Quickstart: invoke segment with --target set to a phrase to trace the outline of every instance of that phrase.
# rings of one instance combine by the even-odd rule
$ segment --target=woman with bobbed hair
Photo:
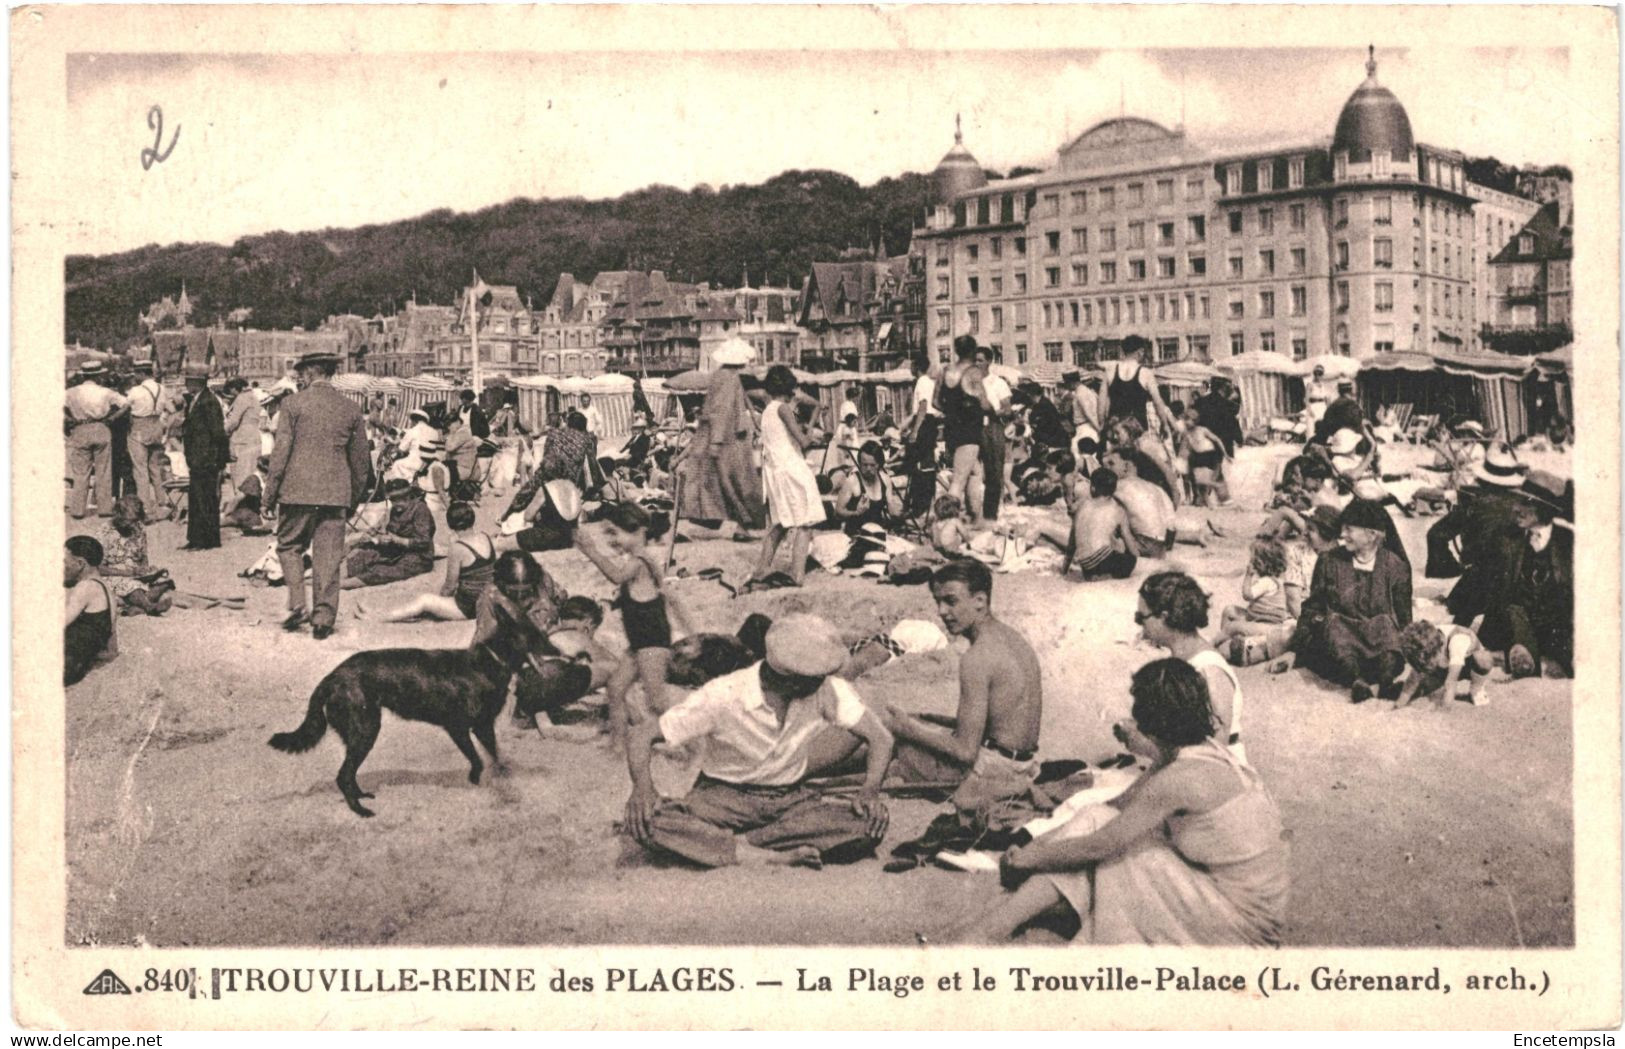
[[[1212,737],[1214,717],[1202,676],[1183,660],[1166,658],[1145,665],[1132,677],[1133,728],[1138,744],[1156,755],[1150,770],[1111,803],[1084,808],[1067,823],[1003,854],[1000,880],[1010,892],[983,914],[951,931],[945,938],[956,942],[1005,943],[1027,923],[1053,910],[1069,910],[1081,923],[1073,943],[1262,946],[1279,944],[1290,883],[1289,859],[1278,808],[1256,773]]]
[[[1214,737],[1231,748],[1241,762],[1247,760],[1241,737],[1242,693],[1238,678],[1224,657],[1198,632],[1209,625],[1210,597],[1193,578],[1183,572],[1169,571],[1153,574],[1142,583],[1135,620],[1148,642],[1187,662],[1200,673],[1206,683],[1214,720]]]

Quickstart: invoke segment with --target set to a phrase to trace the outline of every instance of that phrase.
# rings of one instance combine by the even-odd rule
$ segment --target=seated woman
[[[858,449],[856,470],[848,474],[836,489],[833,504],[834,513],[848,535],[856,535],[866,524],[874,524],[889,530],[902,514],[902,500],[889,477],[883,470],[884,453],[878,441],[869,440]]]
[[[346,577],[340,585],[344,590],[395,582],[429,572],[433,565],[435,524],[422,490],[407,479],[391,478],[385,485],[385,495],[389,502],[388,523],[354,548],[345,564]]]
[[[1188,663],[1200,673],[1206,683],[1216,739],[1228,746],[1240,761],[1247,761],[1241,733],[1243,697],[1238,678],[1222,656],[1199,632],[1209,625],[1210,597],[1192,577],[1182,572],[1168,571],[1149,576],[1141,586],[1135,620],[1147,642]]]
[[[137,495],[125,495],[114,501],[111,520],[102,527],[98,537],[103,553],[98,573],[115,598],[115,612],[122,614],[127,607],[129,614],[160,615],[169,610],[173,602],[169,584],[150,588],[148,580],[158,574],[148,562],[148,545],[143,523],[145,506]]]
[[[442,585],[437,593],[425,594],[383,612],[379,618],[385,622],[404,622],[421,618],[456,621],[475,619],[479,596],[491,582],[498,551],[490,534],[475,531],[475,510],[467,502],[455,502],[447,509],[446,518],[452,539]],[[366,618],[369,611],[360,600],[355,605],[357,618]]]
[[[272,529],[262,516],[261,503],[263,488],[269,470],[270,460],[268,456],[259,456],[256,461],[255,472],[242,482],[233,501],[222,511],[221,526],[238,528],[244,535],[269,535]]]
[[[1342,547],[1320,554],[1288,654],[1270,665],[1270,673],[1282,673],[1298,662],[1334,684],[1352,685],[1351,700],[1357,704],[1392,688],[1405,667],[1398,634],[1412,619],[1412,587],[1410,567],[1383,544],[1386,529],[1393,524],[1380,504],[1367,500],[1354,500],[1341,514]]]
[[[118,654],[114,628],[114,597],[107,583],[100,577],[99,570],[103,560],[103,547],[94,537],[78,535],[66,539],[64,558],[64,584],[67,589],[64,634],[64,685],[72,685],[82,680],[97,663],[107,661]]]
[[[1068,823],[1004,854],[1000,880],[1013,892],[943,936],[946,942],[1005,943],[1026,924],[1052,910],[1070,910],[1080,921],[1076,944],[1278,945],[1290,886],[1289,855],[1277,806],[1255,772],[1213,737],[1214,716],[1202,676],[1182,659],[1161,659],[1143,666],[1132,678],[1132,730],[1137,748],[1156,755],[1150,770],[1110,804],[1085,808]]]
[[[1540,471],[1531,471],[1513,511],[1515,525],[1522,533],[1509,547],[1498,597],[1487,610],[1479,634],[1486,647],[1504,654],[1506,669],[1515,677],[1532,676],[1548,665],[1570,677],[1573,671],[1574,589],[1574,532],[1554,524],[1558,517],[1572,517],[1572,492],[1556,478]]]

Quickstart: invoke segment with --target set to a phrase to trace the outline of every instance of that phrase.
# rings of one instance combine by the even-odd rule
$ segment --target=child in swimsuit
[[[610,745],[623,747],[628,726],[664,713],[667,669],[671,658],[672,629],[668,616],[668,599],[663,587],[664,568],[648,543],[666,532],[665,516],[652,520],[650,513],[634,503],[613,504],[603,518],[604,528],[602,540],[583,528],[576,530],[576,546],[619,590],[615,604],[620,608],[631,657],[613,672],[607,683]],[[642,702],[633,704],[629,695],[632,684],[642,683]],[[673,602],[670,608],[686,626],[681,610]]]

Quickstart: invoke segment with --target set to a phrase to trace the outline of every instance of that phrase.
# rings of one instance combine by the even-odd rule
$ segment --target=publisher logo
[[[113,994],[128,995],[132,993],[131,988],[116,974],[110,969],[105,969],[86,986],[82,993],[86,995],[109,995]]]

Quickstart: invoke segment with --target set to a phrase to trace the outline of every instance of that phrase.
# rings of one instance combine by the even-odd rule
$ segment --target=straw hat
[[[1486,449],[1483,460],[1473,465],[1473,475],[1479,483],[1496,487],[1517,489],[1522,485],[1528,472],[1527,465],[1518,460],[1510,446],[1503,441],[1496,441]]]

